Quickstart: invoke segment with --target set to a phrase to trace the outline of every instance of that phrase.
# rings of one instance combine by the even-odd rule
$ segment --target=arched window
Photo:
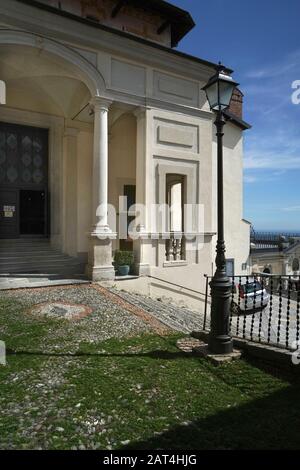
[[[166,174],[166,203],[168,207],[168,214],[167,227],[171,237],[166,242],[166,261],[177,261],[185,259],[185,242],[183,234],[184,228],[184,213],[185,191],[186,184],[185,183],[185,178],[183,175],[173,174]]]
[[[265,267],[263,271],[263,273],[267,274],[271,274],[271,271],[269,267]]]
[[[298,258],[294,258],[292,264],[292,270],[295,271],[299,271],[299,260]]]
[[[179,232],[183,231],[184,218],[183,214],[184,194],[184,177],[180,175],[172,174],[168,174],[166,182],[167,196],[167,203],[170,209],[168,225],[171,232]]]

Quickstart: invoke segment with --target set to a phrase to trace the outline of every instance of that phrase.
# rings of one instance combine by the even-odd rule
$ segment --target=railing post
[[[208,287],[209,283],[208,280],[208,276],[206,275],[204,275],[206,279],[205,296],[205,304],[204,317],[203,330],[205,330],[206,326],[207,314],[207,310],[208,294]]]

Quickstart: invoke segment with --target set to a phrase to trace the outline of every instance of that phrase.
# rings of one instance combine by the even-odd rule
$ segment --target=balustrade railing
[[[185,242],[184,235],[180,232],[170,232],[170,236],[166,241],[166,261],[178,261],[185,260]]]

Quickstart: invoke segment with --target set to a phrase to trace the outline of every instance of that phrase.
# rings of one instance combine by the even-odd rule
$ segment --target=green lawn
[[[178,335],[162,337],[147,333],[128,338],[111,339],[99,342],[81,342],[75,354],[60,347],[60,340],[56,339],[52,352],[43,352],[43,337],[49,337],[49,331],[61,330],[64,326],[64,320],[37,320],[26,317],[23,304],[7,298],[0,300],[0,338],[6,341],[7,347],[18,352],[8,355],[7,367],[0,366],[0,449],[63,449],[80,448],[84,449],[157,448],[215,449],[278,448],[300,448],[300,423],[299,382],[281,378],[243,360],[222,366],[217,368],[204,360],[179,351],[176,346]]]

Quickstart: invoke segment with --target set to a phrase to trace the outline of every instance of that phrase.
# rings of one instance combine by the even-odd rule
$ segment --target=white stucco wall
[[[187,181],[186,196],[189,202],[204,205],[204,225],[198,229],[205,234],[203,247],[198,253],[187,246],[187,260],[177,266],[165,265],[165,242],[154,240],[143,244],[142,261],[149,264],[152,275],[197,290],[204,292],[204,274],[212,274],[216,240],[212,235],[216,230],[216,147],[213,117],[201,88],[214,71],[211,66],[143,44],[82,24],[78,29],[78,23],[12,0],[2,0],[0,8],[2,20],[9,32],[0,33],[0,46],[7,54],[0,57],[4,78],[7,83],[8,106],[12,116],[18,114],[18,109],[25,111],[17,122],[22,124],[40,122],[50,129],[51,160],[57,164],[52,167],[52,203],[55,231],[52,235],[56,245],[69,249],[64,234],[68,226],[62,209],[65,196],[60,165],[65,160],[66,146],[64,134],[66,128],[77,128],[76,145],[72,143],[67,147],[76,153],[77,178],[72,180],[77,186],[77,199],[67,198],[77,209],[76,252],[83,256],[87,251],[91,217],[93,121],[87,110],[73,121],[73,117],[91,98],[91,93],[101,94],[111,100],[116,111],[127,110],[109,125],[109,202],[116,204],[124,184],[137,184],[137,202],[154,203],[165,202],[164,182],[167,173],[178,173],[184,175]],[[225,202],[225,233],[228,258],[234,258],[236,275],[242,273],[242,264],[248,261],[250,227],[243,221],[242,180],[242,131],[232,124],[225,125],[224,154]],[[151,288],[155,295],[166,289],[153,284]],[[44,119],[31,120],[30,113],[39,113]],[[22,57],[25,50],[28,57],[22,68]],[[144,121],[137,117],[137,111],[144,113]],[[146,220],[146,231],[151,232],[150,222]],[[59,60],[54,54],[61,48]],[[172,294],[176,298],[179,294],[176,288]],[[63,180],[67,181],[68,165]],[[21,29],[32,32],[22,34]]]
[[[228,122],[224,127],[223,153],[224,165],[224,208],[225,230],[226,258],[234,260],[235,275],[246,274],[250,268],[249,254],[250,246],[250,224],[243,220],[243,133],[238,127]],[[217,146],[215,132],[215,127],[213,130],[213,180],[212,191],[214,231],[217,231],[217,150]],[[215,257],[215,251],[216,237],[214,237],[213,246],[213,257]],[[243,264],[247,264],[247,268],[243,270]]]

